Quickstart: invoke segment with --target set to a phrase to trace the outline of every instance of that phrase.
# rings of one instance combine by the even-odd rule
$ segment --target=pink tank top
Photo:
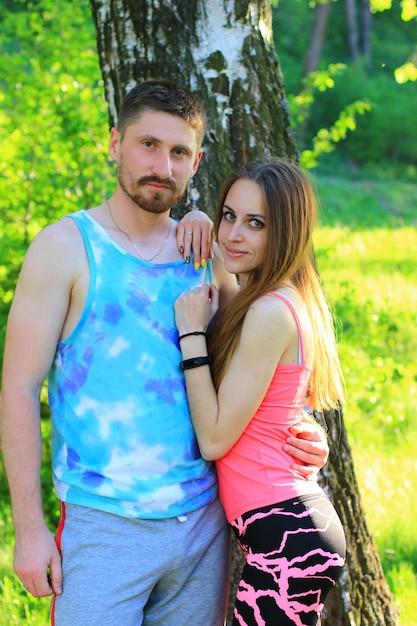
[[[291,468],[295,460],[281,449],[289,433],[289,427],[301,421],[303,409],[306,405],[306,398],[311,371],[311,367],[305,363],[305,350],[302,330],[299,318],[293,305],[288,298],[277,292],[269,292],[287,303],[296,321],[299,335],[300,356],[298,364],[278,364],[271,383],[261,404],[241,437],[225,456],[216,461],[220,498],[229,522],[248,511],[303,495],[323,493],[316,481],[307,480]]]

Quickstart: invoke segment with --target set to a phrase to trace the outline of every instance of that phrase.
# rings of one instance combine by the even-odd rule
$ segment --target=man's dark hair
[[[202,143],[206,129],[206,116],[204,108],[199,99],[187,89],[172,81],[166,80],[150,80],[137,85],[128,92],[121,105],[117,127],[123,137],[127,127],[139,119],[144,111],[150,110],[172,114],[182,118],[195,130],[200,147]]]

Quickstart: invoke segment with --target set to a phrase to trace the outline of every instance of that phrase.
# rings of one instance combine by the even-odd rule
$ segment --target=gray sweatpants
[[[229,533],[221,504],[217,500],[210,505],[189,514],[185,518],[171,518],[163,520],[128,519],[92,509],[69,504],[63,505],[59,530],[63,569],[63,594],[54,599],[51,611],[51,624],[57,626],[224,626],[228,586]]]

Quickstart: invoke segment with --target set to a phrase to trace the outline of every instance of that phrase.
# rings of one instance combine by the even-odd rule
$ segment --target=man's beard
[[[150,213],[159,214],[167,212],[183,197],[186,189],[186,183],[180,189],[172,179],[161,179],[156,176],[145,176],[138,180],[134,180],[132,175],[126,173],[123,167],[123,164],[119,164],[118,173],[118,182],[125,195],[131,199],[137,206]],[[147,183],[153,183],[164,185],[167,189],[162,192],[153,192],[146,188]]]

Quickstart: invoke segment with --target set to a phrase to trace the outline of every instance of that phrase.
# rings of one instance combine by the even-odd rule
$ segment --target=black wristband
[[[196,357],[189,359],[183,360],[180,364],[180,368],[182,371],[195,368],[204,365],[209,365],[213,362],[210,356],[203,356],[201,357]]]
[[[206,336],[206,332],[204,331],[196,331],[187,333],[184,334],[179,336],[178,340],[181,341],[181,339],[182,339],[189,336],[195,336],[202,335]]]

